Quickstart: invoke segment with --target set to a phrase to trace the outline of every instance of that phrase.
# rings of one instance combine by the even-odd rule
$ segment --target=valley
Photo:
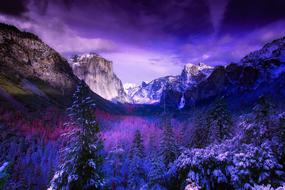
[[[76,163],[84,171],[81,176],[90,171],[91,176],[90,189],[149,189],[153,190],[180,189],[257,189],[261,185],[269,185],[279,190],[284,189],[285,146],[284,142],[285,122],[284,108],[285,104],[285,37],[267,43],[264,47],[245,56],[240,62],[214,67],[202,63],[185,65],[179,76],[163,76],[157,79],[124,89],[123,84],[113,71],[112,63],[95,53],[74,56],[69,62],[57,52],[46,44],[36,35],[22,31],[11,25],[0,24],[0,130],[0,149],[2,153],[0,159],[0,189],[10,190],[15,189],[76,189],[85,182],[85,178],[79,179],[78,171],[69,165]],[[94,152],[95,158],[85,159],[92,154],[87,152],[82,158],[72,153],[80,146],[84,147],[85,143],[80,144],[82,138],[88,145],[87,151]],[[79,126],[84,126],[83,131]]]

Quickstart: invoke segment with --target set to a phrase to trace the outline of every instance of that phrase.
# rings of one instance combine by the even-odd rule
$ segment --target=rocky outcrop
[[[84,80],[91,90],[99,95],[104,98],[108,100],[124,102],[126,101],[126,94],[123,87],[121,80],[117,77],[113,71],[113,67],[112,62],[107,60],[95,53],[89,53],[91,54],[86,54],[79,56],[77,55],[73,56],[69,62],[72,68],[74,73],[79,79]]]
[[[63,58],[54,50],[44,43],[36,36],[30,33],[20,31],[15,27],[3,24],[0,24],[0,67],[6,67],[6,69],[1,69],[1,72],[5,72],[14,71],[19,75],[25,76],[27,78],[38,78],[56,88],[60,88],[63,93],[68,92],[73,88],[75,84],[76,78],[72,73],[72,71],[68,64],[68,62]]]
[[[20,31],[16,27],[4,24],[0,24],[0,88],[12,96],[10,97],[18,100],[30,108],[43,107],[51,103],[59,105],[67,105],[78,81],[77,77],[73,73],[67,61],[54,50],[40,40],[38,37],[31,33]],[[3,103],[6,101],[4,97],[0,97]]]
[[[184,89],[186,89],[190,87],[199,83],[205,79],[212,73],[213,69],[213,67],[202,63],[194,64],[189,63],[189,64],[184,65],[184,67],[180,76],[180,80]]]

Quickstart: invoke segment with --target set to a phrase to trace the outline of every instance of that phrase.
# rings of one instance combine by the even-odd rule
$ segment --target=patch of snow
[[[278,67],[274,67],[271,71],[272,77],[274,78],[278,78],[280,74],[283,74],[281,73],[285,72],[285,65],[282,65]]]
[[[138,86],[137,84],[133,83],[125,83],[123,84],[124,88],[125,89],[134,88]]]
[[[123,86],[124,90],[129,97],[132,97],[135,92],[139,89],[139,85],[138,85],[134,83],[124,83]]]
[[[6,169],[9,164],[9,162],[4,162],[0,168],[0,173],[4,172],[5,168]]]

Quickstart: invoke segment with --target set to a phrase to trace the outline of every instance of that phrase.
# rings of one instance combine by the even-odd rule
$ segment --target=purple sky
[[[0,21],[16,25],[22,29],[36,33],[48,44],[66,56],[76,53],[96,52],[108,59],[113,61],[115,72],[123,82],[134,82],[149,81],[160,76],[180,74],[183,64],[203,62],[210,65],[219,65],[237,61],[251,51],[259,48],[267,42],[285,35],[285,0],[279,0],[84,0],[0,0]]]

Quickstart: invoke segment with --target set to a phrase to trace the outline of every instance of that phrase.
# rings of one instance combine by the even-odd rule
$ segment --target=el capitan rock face
[[[112,100],[116,101],[125,102],[126,101],[126,97],[121,80],[114,74],[112,62],[107,60],[100,56],[94,53],[89,54],[85,54],[80,56],[76,55],[71,58],[70,63],[74,73],[79,79],[84,80],[91,90],[107,100]]]

